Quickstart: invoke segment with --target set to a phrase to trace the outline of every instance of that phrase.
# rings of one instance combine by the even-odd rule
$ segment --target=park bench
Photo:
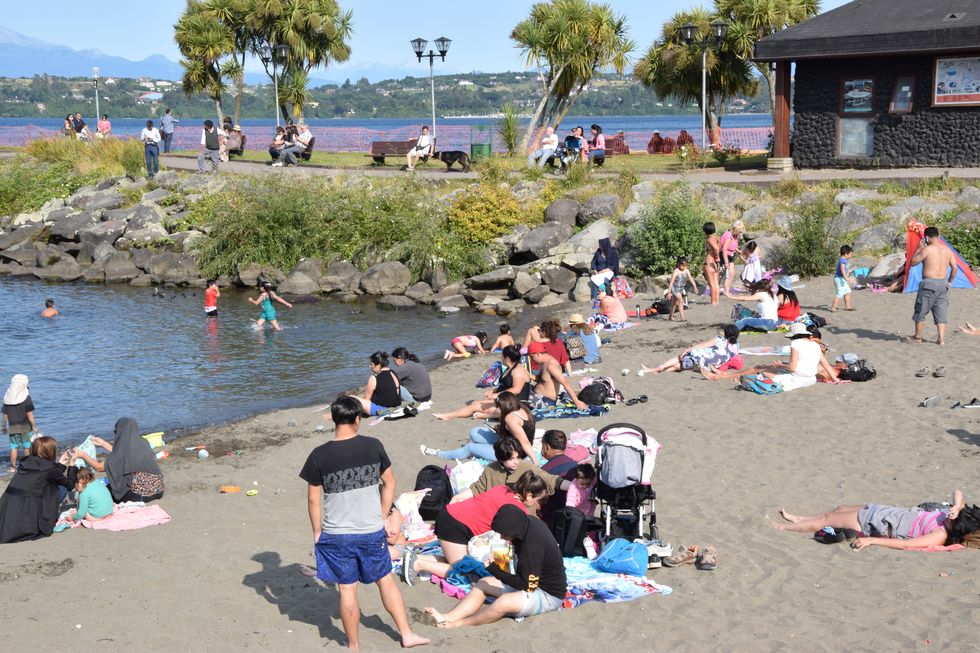
[[[303,159],[305,161],[310,161],[314,148],[316,137],[312,136],[306,148],[303,152],[299,154],[299,158]]]
[[[592,158],[592,163],[597,167],[602,167],[606,158],[619,154],[630,154],[629,146],[625,142],[625,135],[622,131],[616,134],[605,139],[605,152],[604,156],[596,156]]]
[[[247,139],[245,134],[241,134],[240,142],[239,142],[237,147],[227,149],[228,156],[242,156],[244,152],[246,144]]]
[[[385,156],[396,156],[403,157],[409,153],[416,145],[418,139],[412,139],[407,141],[375,141],[371,143],[370,153],[366,155],[372,158],[372,165],[382,166],[386,165]],[[427,160],[427,156],[422,159]]]

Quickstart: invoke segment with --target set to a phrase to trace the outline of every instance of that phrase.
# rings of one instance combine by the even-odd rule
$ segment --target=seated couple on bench
[[[291,164],[298,165],[298,157],[310,161],[315,139],[305,124],[297,126],[291,124],[284,127],[277,127],[275,137],[269,148],[269,153],[273,160],[272,167],[283,167]]]

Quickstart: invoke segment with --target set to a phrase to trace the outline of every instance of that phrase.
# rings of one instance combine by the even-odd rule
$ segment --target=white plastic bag
[[[450,473],[450,481],[454,496],[467,489],[480,478],[485,468],[478,462],[474,460],[470,460],[465,462],[457,462],[457,464]]]

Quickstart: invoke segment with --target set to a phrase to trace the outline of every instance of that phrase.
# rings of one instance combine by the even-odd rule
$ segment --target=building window
[[[871,157],[873,153],[873,122],[871,118],[851,118],[839,118],[838,123],[838,156],[842,158],[858,158]]]
[[[842,81],[840,104],[840,116],[852,115],[869,114],[873,112],[873,100],[874,80],[867,78],[859,78],[855,79],[846,79]]]
[[[889,112],[898,114],[903,113],[911,113],[913,108],[913,100],[915,88],[915,77],[910,75],[897,77],[895,83],[889,108]]]

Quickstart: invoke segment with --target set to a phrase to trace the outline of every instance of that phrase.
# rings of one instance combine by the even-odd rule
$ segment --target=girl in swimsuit
[[[278,331],[282,330],[277,320],[277,314],[271,300],[275,300],[291,309],[294,306],[277,295],[273,290],[273,285],[268,282],[263,282],[261,286],[262,291],[257,298],[248,298],[251,303],[255,305],[260,305],[262,309],[259,319],[255,323],[255,328],[260,331],[266,322],[269,322],[274,330]]]
[[[713,306],[718,304],[720,295],[719,278],[720,241],[716,233],[716,228],[713,222],[705,222],[702,228],[705,237],[705,258],[703,270],[705,278],[709,287],[710,295],[710,302]]]
[[[455,337],[451,342],[452,350],[447,349],[444,354],[444,360],[451,360],[457,358],[469,358],[471,355],[470,348],[475,353],[486,353],[484,346],[488,339],[488,334],[484,331],[478,331],[473,335],[464,335]]]

